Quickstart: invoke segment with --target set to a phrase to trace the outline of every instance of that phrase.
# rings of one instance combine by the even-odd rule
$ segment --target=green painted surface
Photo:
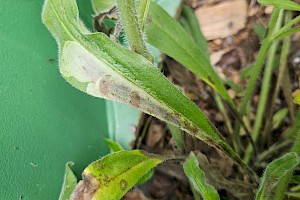
[[[63,180],[66,161],[75,161],[74,171],[80,177],[81,172],[91,161],[108,152],[102,140],[102,136],[106,136],[107,130],[104,101],[86,95],[73,88],[63,80],[58,71],[57,62],[57,48],[54,40],[41,22],[41,12],[43,0],[12,1],[0,0],[0,136],[0,199],[11,200],[18,200],[22,196],[22,200],[47,200],[58,199]],[[91,10],[89,3],[85,0],[80,0],[81,10]],[[87,19],[92,15],[86,14],[82,16]]]

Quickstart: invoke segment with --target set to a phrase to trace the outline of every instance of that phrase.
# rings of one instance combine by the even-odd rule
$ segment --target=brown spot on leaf
[[[133,91],[134,92],[131,92],[129,96],[130,100],[129,99],[130,104],[134,106],[135,107],[139,108],[140,106],[141,101],[141,97],[139,96],[137,92]]]
[[[99,84],[99,88],[101,93],[105,96],[107,96],[109,93],[109,84],[108,80],[104,79],[101,79],[98,84]]]
[[[88,200],[92,199],[92,198],[99,187],[99,183],[98,182],[95,178],[90,175],[85,175],[84,173],[83,178],[83,180],[78,183],[73,192],[70,198],[70,200]]]
[[[150,24],[152,21],[152,16],[148,15],[146,19],[146,24]]]
[[[128,185],[127,181],[123,180],[120,181],[120,186],[121,190],[126,190]]]

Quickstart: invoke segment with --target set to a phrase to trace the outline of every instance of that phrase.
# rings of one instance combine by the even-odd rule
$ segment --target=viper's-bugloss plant
[[[59,48],[59,69],[64,79],[76,88],[92,96],[120,102],[137,108],[143,112],[153,116],[166,122],[178,147],[185,148],[181,130],[217,149],[225,154],[235,161],[240,170],[247,178],[239,182],[223,180],[229,184],[243,185],[249,196],[256,196],[256,199],[282,199],[288,194],[286,190],[295,169],[299,163],[300,135],[299,131],[300,117],[299,110],[296,114],[292,98],[287,108],[279,113],[271,113],[269,117],[275,120],[263,124],[265,108],[267,103],[274,104],[287,72],[286,65],[291,43],[290,35],[300,30],[296,25],[300,17],[292,18],[291,12],[300,10],[300,4],[289,0],[260,0],[259,3],[274,6],[269,22],[268,28],[255,61],[253,65],[240,103],[234,102],[228,93],[224,81],[215,71],[210,61],[208,46],[197,21],[191,9],[179,1],[164,0],[170,4],[177,2],[182,12],[176,19],[154,1],[146,0],[92,0],[93,7],[95,12],[95,24],[101,25],[106,14],[116,11],[118,17],[115,21],[115,29],[111,32],[91,32],[80,19],[77,5],[75,0],[46,0],[43,8],[42,17],[43,22],[56,40]],[[66,164],[65,182],[59,199],[73,199],[116,200],[121,198],[133,187],[149,179],[153,173],[153,167],[167,160],[185,159],[183,166],[184,171],[190,183],[195,199],[220,199],[217,189],[224,189],[204,175],[209,173],[209,164],[200,152],[191,152],[187,155],[169,157],[151,154],[140,150],[125,151],[120,145],[110,140],[106,140],[107,144],[114,152],[89,165],[83,172],[83,180],[77,184],[76,178],[70,169],[71,163]],[[226,125],[229,131],[231,146],[203,112],[162,74],[156,65],[160,60],[160,53],[168,55],[199,77],[215,91],[214,97],[220,112],[226,120]],[[266,168],[262,178],[254,169],[250,161],[258,158],[262,153],[258,151],[257,144],[258,136],[265,140],[272,123],[278,124],[288,112],[292,116],[293,122],[288,132],[286,140],[295,137],[294,147],[282,157],[273,160]],[[265,62],[265,66],[259,102],[253,127],[246,126],[244,121],[249,109],[249,103]],[[270,95],[270,80],[274,70],[274,58],[280,50],[280,61],[274,94]],[[239,134],[241,129],[247,134],[248,148],[243,148]],[[121,34],[125,35],[126,45],[120,43]],[[228,110],[233,114],[234,120],[228,119]],[[235,197],[242,198],[243,194],[236,192]],[[299,103],[299,94],[293,101]],[[282,47],[279,51],[278,45],[282,43]]]

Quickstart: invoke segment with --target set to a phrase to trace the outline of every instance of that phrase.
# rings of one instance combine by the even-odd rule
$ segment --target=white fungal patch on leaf
[[[78,43],[73,41],[69,41],[67,42],[66,42],[63,48],[60,61],[60,70],[61,74],[65,77],[72,77],[76,78],[76,80],[82,83],[91,82],[95,83],[99,77],[103,74],[107,73],[106,67],[107,68],[106,64],[102,62],[98,59],[92,55]]]
[[[67,41],[62,50],[60,62],[60,73],[68,80],[72,80],[74,86],[85,84],[87,85],[83,91],[93,96],[116,101],[127,104],[140,109],[146,113],[153,115],[159,118],[170,122],[176,125],[179,125],[175,112],[171,109],[164,105],[131,82],[126,79],[113,70],[110,64],[97,58],[78,43],[71,41]],[[78,82],[74,84],[74,81]]]

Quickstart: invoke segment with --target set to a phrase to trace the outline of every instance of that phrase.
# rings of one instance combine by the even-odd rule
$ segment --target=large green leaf
[[[76,177],[72,171],[70,167],[74,165],[74,163],[72,162],[68,162],[66,165],[65,175],[64,177],[64,181],[61,193],[59,199],[60,200],[69,200],[71,195],[73,191],[76,186],[77,182],[77,178]]]
[[[183,169],[184,167],[184,171],[190,182],[193,186],[202,196],[204,200],[218,200],[220,199],[218,194],[214,187],[208,184],[206,181],[204,172],[199,168],[199,164],[195,155],[194,155],[192,151],[184,164]]]
[[[274,199],[274,196],[276,192],[276,187],[277,185],[285,175],[289,173],[298,165],[300,161],[298,156],[296,153],[292,152],[293,153],[288,153],[283,156],[282,157],[271,162],[267,167],[261,180],[261,182],[256,196],[256,200],[269,200]]]
[[[227,92],[221,80],[214,70],[210,63],[207,51],[205,47],[201,48],[198,45],[188,33],[177,23],[175,19],[168,15],[161,7],[154,3],[152,3],[150,7],[149,14],[149,19],[146,24],[145,29],[146,27],[147,40],[150,44],[154,46],[173,58],[186,67],[191,71],[201,78],[207,83],[213,87],[222,97],[222,98],[228,102],[232,105],[232,101]],[[202,44],[206,43],[203,40]]]
[[[78,183],[73,193],[72,194],[72,198],[77,199],[108,200],[119,200],[124,195],[142,178],[150,172],[152,168],[159,164],[165,160],[165,158],[151,154],[138,150],[134,150],[130,151],[122,151],[107,155],[99,160],[92,163],[84,170],[83,175],[83,180]]]
[[[129,50],[114,42],[104,34],[100,33],[92,34],[87,30],[79,19],[77,6],[75,0],[46,0],[42,14],[43,22],[47,27],[58,42],[60,55],[59,62],[60,71],[63,77],[76,88],[93,96],[112,100],[124,103],[138,108],[144,112],[175,125],[205,142],[222,150],[238,162],[245,168],[246,167],[240,160],[238,156],[219,133],[218,131],[192,101],[185,96],[174,86],[147,60],[143,57]]]
[[[129,127],[133,127],[137,123],[140,112],[134,108],[117,102],[111,101],[106,101],[107,107],[107,116],[109,121],[113,121],[115,123],[109,123],[109,132],[110,138],[123,145],[125,149],[130,149],[129,143],[134,139],[134,135]],[[181,3],[181,0],[152,0],[158,3],[164,9],[168,12],[168,14],[174,17],[178,14],[177,10]],[[148,3],[150,7],[150,2],[145,0],[140,1],[136,1],[137,14],[138,14],[140,21],[141,30],[144,30],[143,26],[149,11]],[[101,13],[112,8],[114,4],[114,1],[108,0],[92,0],[93,9],[96,14]],[[146,43],[149,53],[153,56],[154,60],[154,65],[158,66],[157,65],[162,62],[164,56],[162,54],[159,50],[148,43]],[[128,46],[128,43],[123,40],[120,43],[125,46]],[[107,25],[105,19],[102,24]],[[109,9],[107,9],[107,5],[111,5]],[[121,36],[122,40],[125,38]],[[140,5],[142,2],[142,6]]]
[[[259,3],[265,5],[271,5],[277,7],[281,9],[292,10],[298,11],[300,10],[300,6],[299,4],[294,2],[290,0],[258,0]]]

